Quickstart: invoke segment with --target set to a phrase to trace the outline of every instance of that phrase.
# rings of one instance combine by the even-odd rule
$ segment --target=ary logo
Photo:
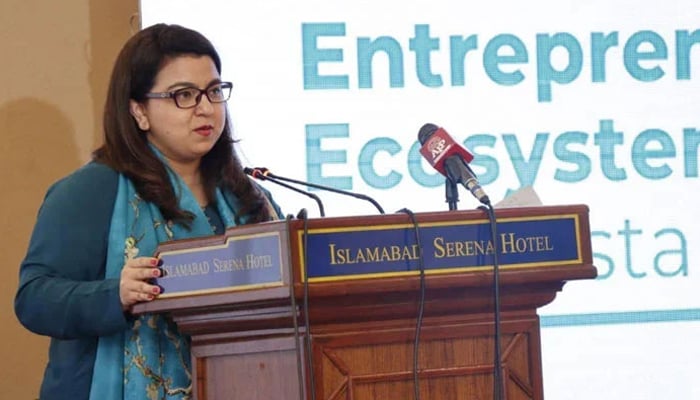
[[[429,141],[427,148],[430,153],[431,157],[433,161],[437,159],[447,148],[447,141],[443,138],[439,137]]]

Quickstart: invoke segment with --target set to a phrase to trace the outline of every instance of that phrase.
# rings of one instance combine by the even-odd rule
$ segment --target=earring
[[[149,130],[149,126],[148,121],[144,118],[138,118],[137,120],[137,124],[140,130],[146,132]]]

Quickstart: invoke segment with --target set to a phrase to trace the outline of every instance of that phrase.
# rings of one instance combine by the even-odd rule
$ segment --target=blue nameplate
[[[161,267],[166,271],[167,276],[157,279],[157,284],[163,288],[163,293],[159,298],[196,294],[230,291],[265,287],[282,286],[282,250],[279,232],[266,233],[228,237],[224,243],[180,250],[161,251],[159,256],[163,262]]]
[[[423,252],[423,261],[426,274],[493,269],[494,251],[498,251],[499,268],[518,268],[558,266],[582,262],[581,239],[579,235],[579,215],[567,215],[523,217],[498,219],[497,230],[497,247],[493,244],[490,224],[485,220],[426,223],[419,223],[418,233]],[[399,224],[376,226],[358,226],[338,228],[309,230],[308,245],[308,282],[369,278],[388,276],[415,275],[420,267],[420,253],[413,224]],[[303,232],[299,232],[299,243],[303,243]],[[305,265],[301,259],[299,265]]]

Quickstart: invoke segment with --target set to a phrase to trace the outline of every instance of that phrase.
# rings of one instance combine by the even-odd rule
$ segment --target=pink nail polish
[[[152,290],[153,293],[155,294],[159,294],[160,292],[160,288],[158,287],[154,287]]]

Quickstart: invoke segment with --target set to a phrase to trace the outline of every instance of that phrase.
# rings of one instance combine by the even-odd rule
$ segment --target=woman
[[[161,291],[151,280],[162,275],[156,258],[151,257],[159,242],[222,233],[227,227],[270,220],[282,215],[278,207],[269,200],[269,196],[247,178],[234,151],[226,107],[232,84],[221,81],[221,60],[211,43],[201,34],[179,26],[161,24],[144,29],[129,40],[119,54],[112,73],[104,115],[104,144],[93,153],[93,161],[52,186],[45,197],[20,273],[20,282],[15,301],[16,314],[24,326],[39,334],[51,336],[49,359],[41,389],[41,399],[186,399],[192,395],[188,338],[179,334],[175,325],[159,315],[131,316],[130,309],[136,303],[154,300]]]

